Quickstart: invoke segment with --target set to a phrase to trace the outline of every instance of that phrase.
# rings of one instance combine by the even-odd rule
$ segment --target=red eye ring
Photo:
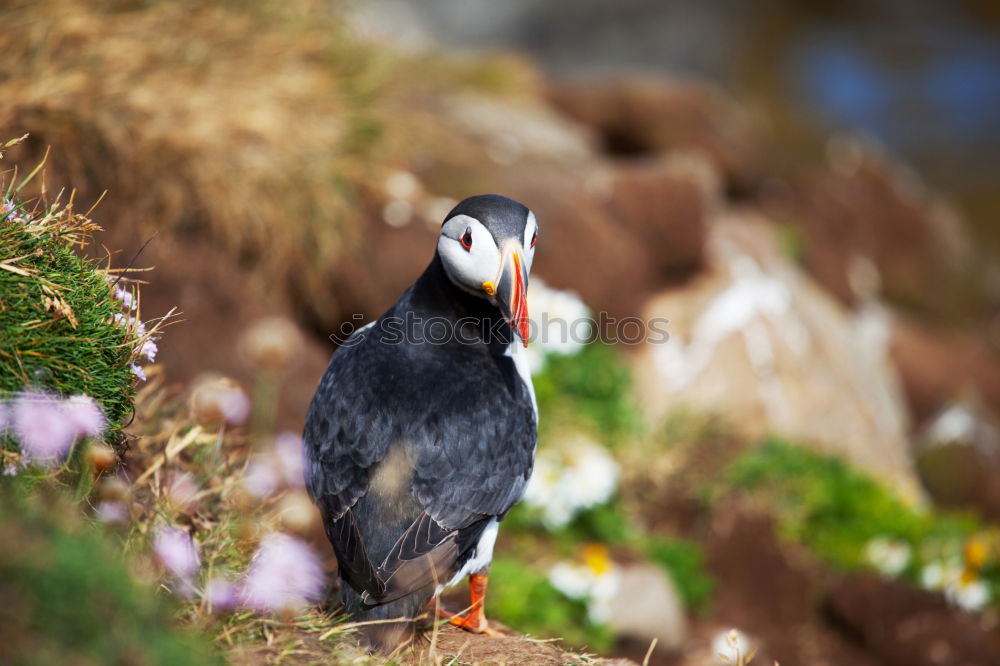
[[[530,248],[534,248],[537,242],[538,237],[538,233],[536,229],[535,232],[534,231],[530,244]]]
[[[459,240],[463,248],[467,251],[471,251],[472,244],[473,240],[472,236],[471,227],[467,227],[466,231],[464,233]]]

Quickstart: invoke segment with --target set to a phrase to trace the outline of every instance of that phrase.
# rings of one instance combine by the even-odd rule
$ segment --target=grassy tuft
[[[64,395],[87,394],[99,402],[109,422],[109,435],[115,435],[132,408],[135,378],[130,368],[137,343],[137,331],[114,321],[122,312],[121,302],[115,299],[107,270],[94,261],[81,256],[80,252],[97,226],[87,217],[73,211],[72,202],[29,211],[23,202],[0,216],[0,400],[26,388],[48,389]]]

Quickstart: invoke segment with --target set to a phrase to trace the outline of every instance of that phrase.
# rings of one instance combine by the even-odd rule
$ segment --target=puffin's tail
[[[371,606],[363,603],[359,594],[346,581],[342,583],[341,596],[345,611],[350,617],[352,622],[372,623],[362,625],[358,628],[362,645],[372,652],[390,653],[399,647],[414,640],[416,636],[416,624],[414,618],[421,614],[422,605],[418,595],[410,595],[381,605]]]

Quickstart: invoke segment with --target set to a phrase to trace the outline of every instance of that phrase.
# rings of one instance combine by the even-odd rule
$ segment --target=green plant
[[[494,559],[491,569],[493,578],[499,583],[491,587],[487,600],[487,616],[492,615],[523,632],[545,637],[559,637],[569,644],[577,646],[584,646],[597,651],[608,651],[613,645],[613,634],[608,626],[591,623],[587,617],[587,609],[584,602],[568,598],[553,587],[543,573],[519,559],[506,556],[499,556]]]
[[[13,487],[21,483],[18,479],[8,479],[0,487],[0,581],[0,639],[6,664],[25,666],[56,664],[144,664],[170,666],[177,664],[222,664],[207,641],[173,627],[173,607],[167,599],[135,581],[130,574],[130,563],[121,556],[119,547],[108,535],[81,519],[79,508],[57,492],[43,489],[29,496]]]
[[[553,355],[547,358],[545,368],[533,378],[540,413],[545,417],[540,424],[542,437],[564,424],[574,424],[582,421],[611,445],[641,432],[639,411],[630,395],[631,375],[618,350],[610,346],[596,342],[586,345],[578,354],[565,356]]]
[[[980,539],[988,532],[975,516],[914,508],[878,481],[840,459],[820,454],[772,437],[746,453],[727,469],[726,482],[742,490],[751,491],[774,507],[782,530],[789,538],[804,544],[828,563],[846,569],[873,566],[866,559],[866,546],[875,539],[892,539],[907,545],[913,555],[900,575],[918,582],[923,565],[948,558],[960,559],[965,545],[972,539]],[[996,561],[988,561],[974,565],[970,572],[980,576],[996,590],[1000,579]]]
[[[652,538],[645,544],[644,551],[650,559],[664,568],[670,575],[687,609],[697,612],[703,611],[711,597],[714,587],[714,581],[704,570],[703,555],[698,545],[685,539],[673,538],[675,539]]]

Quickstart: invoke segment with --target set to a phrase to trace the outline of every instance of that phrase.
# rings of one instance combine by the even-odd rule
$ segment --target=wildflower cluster
[[[295,613],[320,599],[326,586],[324,573],[321,563],[308,544],[298,538],[278,532],[265,536],[258,547],[245,574],[235,581],[220,575],[212,576],[201,587],[196,583],[202,565],[197,543],[188,532],[175,526],[166,526],[158,529],[153,539],[153,551],[158,562],[173,581],[172,588],[179,597],[190,599],[201,598],[211,612],[219,613],[242,607],[265,613]]]
[[[288,432],[277,435],[270,447],[252,454],[245,466],[236,461],[236,468],[226,473],[225,482],[206,474],[200,465],[185,465],[180,459],[165,469],[156,469],[153,476],[160,478],[152,495],[135,488],[131,489],[154,505],[141,507],[134,527],[141,530],[143,522],[150,521],[152,554],[167,578],[169,588],[181,599],[197,602],[213,614],[243,608],[263,613],[292,614],[321,599],[327,584],[322,564],[310,545],[302,538],[316,523],[315,509],[303,490],[302,439]],[[214,422],[220,433],[214,435],[197,425],[165,446],[168,456],[174,448],[201,449],[192,456],[210,455],[222,436],[227,422]],[[246,519],[228,526],[204,518],[228,507],[236,510]],[[226,388],[210,394],[242,392],[232,380],[220,378],[213,382]],[[246,560],[237,556],[248,539],[257,543],[253,556]],[[206,412],[200,398],[191,402],[193,414]],[[204,380],[195,391],[207,391]],[[238,432],[225,436],[239,439]]]
[[[20,445],[20,451],[1,451],[4,458],[4,474],[9,476],[17,473],[19,465],[32,463],[44,466],[54,466],[66,458],[74,444],[83,438],[101,436],[107,422],[101,409],[93,399],[85,395],[75,395],[65,399],[53,394],[36,390],[20,392],[10,402],[0,402],[0,437],[7,433]]]
[[[133,375],[141,381],[146,381],[147,377],[143,366],[139,365],[140,362],[154,363],[158,350],[159,334],[154,330],[148,330],[146,324],[138,318],[139,301],[136,289],[128,289],[118,285],[120,278],[115,279],[107,275],[106,280],[110,283],[115,299],[121,304],[122,312],[115,312],[113,316],[113,322],[128,333],[128,338],[133,341],[130,357],[129,367]]]

